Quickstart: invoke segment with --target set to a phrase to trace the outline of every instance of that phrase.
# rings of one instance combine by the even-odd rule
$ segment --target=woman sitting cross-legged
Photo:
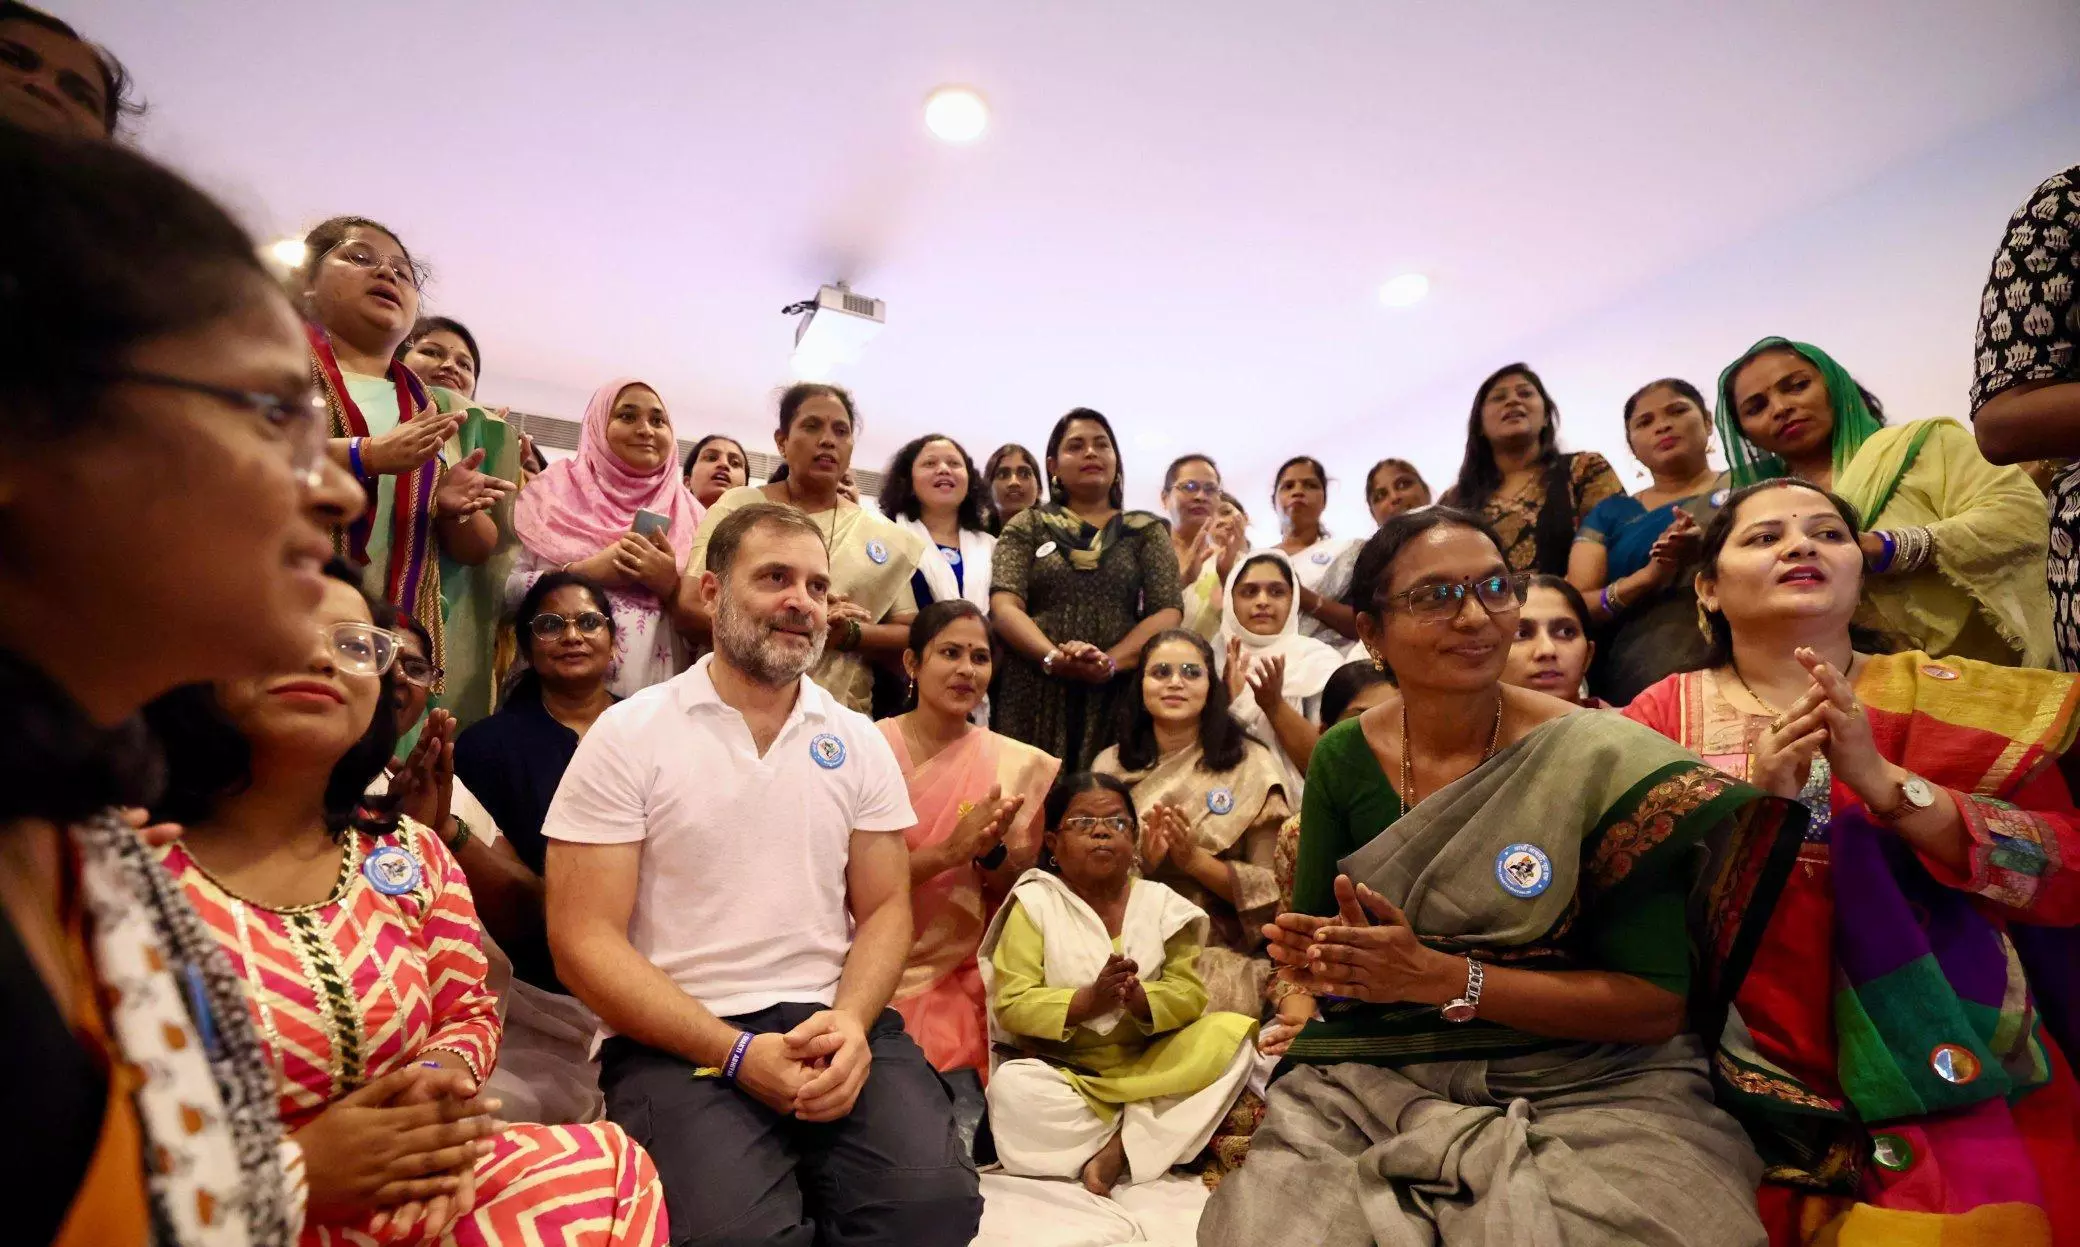
[[[306,1247],[394,1240],[473,1247],[517,1240],[612,1247],[665,1242],[662,1192],[649,1157],[616,1126],[505,1126],[477,1090],[498,1055],[500,1028],[468,885],[452,857],[431,830],[362,798],[391,755],[396,734],[387,675],[399,652],[396,634],[373,626],[370,605],[342,567],[317,609],[307,663],[277,676],[180,690],[152,704],[146,715],[167,750],[168,791],[153,817],[186,825],[184,838],[162,852],[165,864],[240,975],[274,1075],[280,1115],[304,1162]],[[422,1203],[386,1197],[390,1182],[441,1174],[448,1188]]]
[[[904,664],[914,688],[915,704],[907,713],[877,722],[901,769],[918,822],[907,832],[914,942],[890,1003],[933,1066],[942,1071],[987,1068],[986,1002],[975,953],[983,932],[1012,885],[1039,858],[1041,804],[1061,765],[1056,757],[973,724],[969,718],[987,690],[993,665],[987,621],[975,603],[956,598],[926,606],[912,623]]]
[[[1143,832],[1140,848],[1143,873],[1172,887],[1209,914],[1210,930],[1198,968],[1213,1008],[1258,1016],[1273,969],[1259,929],[1275,915],[1279,898],[1273,870],[1277,830],[1290,813],[1283,770],[1270,748],[1249,736],[1230,711],[1226,685],[1216,675],[1211,646],[1197,634],[1181,628],[1160,633],[1143,649],[1137,696],[1122,703],[1118,744],[1101,753],[1091,769],[1121,779],[1131,791]]]
[[[1796,853],[1802,811],[1718,772],[1637,725],[1500,681],[1523,589],[1487,523],[1462,511],[1434,508],[1393,518],[1367,543],[1354,572],[1362,638],[1399,680],[1398,693],[1325,733],[1314,754],[1304,801],[1292,907],[1265,931],[1282,974],[1317,996],[1323,1014],[1292,1040],[1244,1165],[1215,1191],[1199,1230],[1207,1247],[1275,1242],[1361,1247],[1382,1243],[1744,1245],[1764,1243],[1753,1194],[1763,1169],[1736,1120],[1713,1104],[1708,1055],[1753,943]]]
[[[1786,478],[1737,491],[1705,531],[1696,588],[1713,648],[1708,668],[1673,676],[1646,690],[1623,712],[1730,772],[1809,805],[1814,822],[1738,997],[1721,1060],[1722,1100],[1746,1123],[1769,1169],[1760,1202],[1773,1244],[1993,1243],[2021,1247],[2080,1243],[2080,1097],[2068,1061],[2080,1025],[2080,817],[2059,767],[2074,743],[2080,686],[2071,675],[1917,653],[1869,654],[1851,631],[1869,574],[1850,504],[1808,483]]]
[[[997,1039],[1026,1053],[997,1066],[987,1092],[999,1160],[1013,1174],[1043,1177],[1078,1176],[1091,1191],[1107,1195],[1119,1182],[1149,1182],[1202,1149],[1242,1089],[1254,1061],[1254,1017],[1207,1010],[1207,994],[1194,969],[1207,930],[1205,914],[1169,888],[1134,875],[1137,822],[1129,793],[1115,778],[1082,771],[1062,778],[1046,798],[1045,855],[1019,882],[983,941],[981,953]]]

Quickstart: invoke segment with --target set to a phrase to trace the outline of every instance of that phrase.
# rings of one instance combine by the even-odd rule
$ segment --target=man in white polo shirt
[[[728,515],[709,538],[698,590],[714,625],[715,652],[686,673],[609,708],[584,737],[545,820],[548,935],[560,980],[597,1013],[609,1035],[600,1051],[607,1115],[650,1150],[663,1181],[673,1243],[955,1247],[973,1239],[982,1213],[976,1174],[958,1139],[947,1091],[887,1004],[912,944],[905,831],[915,822],[901,773],[879,730],[807,679],[827,636],[828,557],[821,530],[794,508],[760,503]]]

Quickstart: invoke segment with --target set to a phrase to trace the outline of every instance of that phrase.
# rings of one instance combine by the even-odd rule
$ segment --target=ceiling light
[[[1378,296],[1382,305],[1391,308],[1404,308],[1412,306],[1421,301],[1429,294],[1430,282],[1426,275],[1418,273],[1404,273],[1389,280],[1380,287]]]
[[[271,258],[285,268],[294,269],[303,266],[307,256],[307,248],[303,240],[296,238],[284,238],[267,245],[266,252]]]
[[[988,125],[988,108],[981,96],[969,87],[947,86],[933,92],[926,102],[925,118],[928,129],[941,140],[953,144],[968,144],[981,137]]]

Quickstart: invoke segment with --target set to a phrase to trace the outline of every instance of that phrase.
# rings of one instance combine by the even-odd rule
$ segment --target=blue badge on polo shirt
[[[407,850],[397,845],[385,845],[376,849],[365,859],[361,869],[365,877],[377,891],[387,896],[399,896],[413,891],[419,884],[423,875],[423,869],[417,858]]]
[[[1507,846],[1498,853],[1495,864],[1496,877],[1502,888],[1512,896],[1522,899],[1537,897],[1547,890],[1552,881],[1552,866],[1548,855],[1538,846],[1527,843],[1515,843]]]
[[[1234,809],[1234,799],[1231,789],[1224,787],[1211,789],[1206,795],[1205,802],[1208,809],[1213,815],[1226,815]]]
[[[878,565],[886,563],[889,557],[889,552],[885,544],[877,539],[871,539],[866,543],[865,550],[868,558]]]
[[[846,748],[844,742],[836,735],[829,733],[820,733],[809,742],[809,751],[816,764],[825,769],[836,769],[844,763],[846,756]]]

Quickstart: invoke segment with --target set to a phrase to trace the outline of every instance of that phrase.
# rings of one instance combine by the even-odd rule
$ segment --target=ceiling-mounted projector
[[[879,333],[885,324],[885,302],[856,294],[843,283],[821,286],[815,298],[783,309],[788,314],[799,314],[792,361],[797,377],[812,378],[827,374],[833,366],[856,361],[866,343]]]

